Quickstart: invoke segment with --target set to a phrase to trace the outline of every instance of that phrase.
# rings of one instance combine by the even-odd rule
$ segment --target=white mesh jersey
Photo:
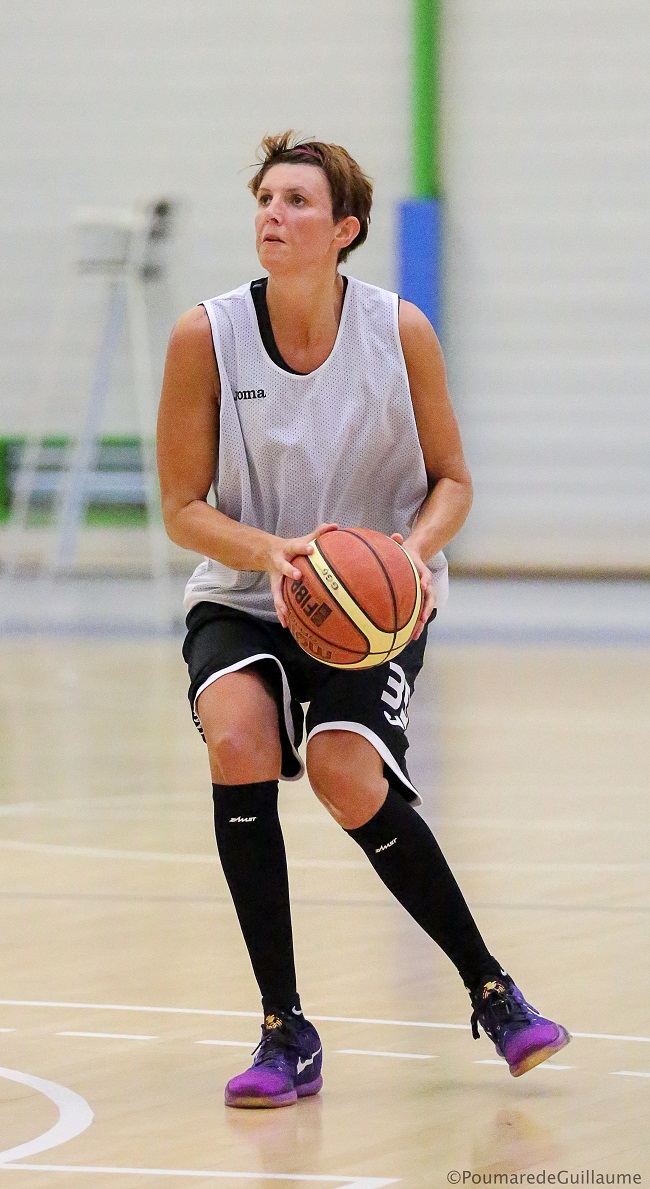
[[[210,321],[221,386],[218,464],[214,482],[217,507],[231,519],[285,538],[306,534],[323,522],[335,522],[342,527],[363,526],[389,535],[396,531],[407,537],[427,492],[427,476],[416,427],[405,362],[398,331],[398,295],[349,277],[338,332],[332,352],[322,365],[306,375],[286,371],[272,360],[263,343],[249,283],[203,303]],[[186,612],[199,601],[215,601],[267,620],[277,620],[267,573],[238,571],[207,557],[196,569],[186,587],[184,604]],[[448,583],[446,558],[441,551],[430,561],[438,608],[446,601]]]

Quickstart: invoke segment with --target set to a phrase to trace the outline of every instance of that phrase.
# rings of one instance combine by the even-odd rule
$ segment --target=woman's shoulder
[[[397,295],[394,292],[380,286],[363,281],[350,275],[346,275],[347,284],[350,291],[355,293],[362,298],[364,297],[377,300],[388,300],[393,301]]]
[[[213,386],[219,383],[215,376],[216,368],[211,327],[205,307],[201,304],[188,310],[178,319],[171,332],[167,353],[167,365],[172,368],[178,368],[184,374],[209,375]]]
[[[199,345],[204,341],[211,344],[212,338],[211,323],[218,314],[219,309],[230,311],[246,302],[250,291],[251,281],[237,288],[207,299],[185,311],[177,321],[172,331],[171,342],[191,347]]]
[[[207,307],[208,306],[221,305],[226,307],[240,304],[249,300],[252,281],[248,281],[243,284],[233,289],[204,300],[202,304]]]
[[[194,306],[182,314],[173,327],[170,338],[170,343],[177,346],[197,344],[204,339],[210,339],[211,335],[209,318],[205,306],[203,304]]]
[[[406,348],[409,344],[415,349],[427,349],[440,352],[440,345],[436,333],[430,321],[420,308],[410,301],[400,299],[399,308],[399,331],[402,344]]]

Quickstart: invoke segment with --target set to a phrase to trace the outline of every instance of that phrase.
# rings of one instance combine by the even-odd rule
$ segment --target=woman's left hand
[[[417,622],[410,641],[416,641],[420,636],[436,605],[436,597],[431,581],[432,575],[427,565],[423,560],[419,552],[407,539],[406,543],[401,533],[394,533],[391,538],[401,544],[412,560],[419,574],[422,593],[422,604]]]

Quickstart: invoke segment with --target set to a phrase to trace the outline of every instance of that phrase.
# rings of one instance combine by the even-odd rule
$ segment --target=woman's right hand
[[[276,537],[271,538],[267,560],[265,568],[270,577],[271,590],[278,619],[283,627],[287,628],[287,608],[283,596],[282,586],[284,577],[296,580],[301,578],[301,572],[291,563],[295,557],[309,555],[313,550],[313,541],[325,533],[338,528],[337,524],[323,523],[315,531],[300,537],[288,539]]]

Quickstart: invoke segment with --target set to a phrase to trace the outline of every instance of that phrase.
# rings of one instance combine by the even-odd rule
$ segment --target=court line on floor
[[[630,1071],[623,1070],[621,1071],[612,1071],[612,1076],[624,1076],[631,1077],[650,1078],[650,1072]]]
[[[215,854],[206,854],[145,851],[25,842],[16,840],[0,839],[0,849],[21,852],[101,859],[133,860],[147,862],[183,863],[214,866],[216,859]],[[566,872],[575,875],[580,873],[645,871],[650,870],[650,862],[618,863],[593,863],[589,862],[545,863],[456,862],[451,859],[450,864],[454,870],[465,872],[482,872],[523,871],[534,873],[553,873]],[[288,869],[367,869],[367,862],[355,860],[335,859],[289,859]]]
[[[138,796],[114,795],[110,794],[52,801],[31,801],[0,805],[0,818],[46,817],[51,818],[78,818],[81,810],[86,817],[108,817],[111,821],[123,819],[160,820],[161,810],[172,816],[181,816],[203,823],[206,818],[206,798],[192,798],[189,802],[176,804],[173,794],[154,796],[143,793]],[[287,824],[321,825],[336,831],[336,825],[327,811],[317,812],[282,810],[282,821]],[[151,806],[142,803],[149,799]]]
[[[353,1055],[377,1057],[415,1059],[419,1060],[442,1059],[436,1054],[424,1054],[409,1052],[366,1050],[353,1048],[331,1051],[339,1055]],[[96,1038],[138,1040],[161,1040],[161,1036],[73,1031],[59,1031],[53,1035],[76,1038]],[[209,1046],[243,1048],[255,1052],[255,1040],[247,1041],[209,1038],[196,1040],[191,1043]],[[506,1066],[504,1058],[476,1059],[471,1063],[483,1065]],[[578,1067],[554,1063],[545,1063],[540,1067],[545,1070],[574,1070]],[[613,1075],[650,1078],[650,1073],[633,1071],[609,1071]],[[464,1027],[466,1026],[432,1024],[422,1026],[439,1027]],[[0,1032],[15,1032],[17,1029],[4,1029],[0,1028]],[[606,1039],[631,1039],[609,1035]],[[573,1036],[584,1037],[591,1034],[572,1033]],[[317,1020],[324,1017],[312,1017]],[[597,1034],[596,1039],[602,1038]]]
[[[534,1068],[547,1071],[572,1071],[577,1068],[574,1066],[561,1065],[546,1061]],[[473,1060],[473,1064],[507,1067],[507,1063],[502,1059],[492,1058],[494,1059],[485,1059]]]
[[[34,843],[14,840],[0,839],[0,849],[12,851],[86,858],[128,860],[147,862],[184,863],[215,866],[217,859],[216,853],[208,854],[142,851],[54,844]],[[289,868],[340,869],[367,869],[367,862],[357,860],[319,859],[298,859],[288,861]]]
[[[160,1036],[133,1034],[120,1034],[97,1032],[73,1031],[60,1031],[55,1034],[59,1036],[87,1038],[96,1038],[136,1040],[142,1041],[151,1040],[159,1040]]]
[[[61,811],[78,811],[96,807],[105,808],[110,815],[120,808],[127,812],[131,807],[139,814],[145,813],[159,820],[161,808],[181,813],[194,813],[200,821],[205,819],[205,798],[198,796],[182,796],[176,793],[98,794],[92,796],[52,800],[33,800],[0,805],[0,818],[39,815],[56,817]],[[435,816],[429,823],[434,827],[450,827],[468,829],[493,829],[499,831],[506,827],[510,830],[514,828],[557,831],[597,832],[609,835],[616,831],[637,834],[650,828],[642,823],[623,821],[581,820],[577,819],[566,821],[562,818],[527,819],[519,823],[502,817],[464,817],[444,814]],[[326,812],[282,810],[282,820],[287,823],[332,825],[332,820]],[[151,803],[150,810],[142,805],[146,801]]]
[[[215,855],[127,850],[92,847],[24,842],[15,840],[0,839],[0,849],[43,854],[61,855],[68,857],[80,857],[112,859],[123,859],[156,862],[184,862],[192,864],[215,864]]]
[[[272,1180],[276,1181],[334,1185],[339,1189],[384,1189],[388,1186],[398,1184],[400,1179],[357,1176],[341,1176],[310,1174],[257,1172],[248,1172],[213,1170],[153,1169],[103,1166],[78,1166],[34,1164],[0,1164],[0,1173],[4,1168],[16,1171],[44,1171],[77,1173],[180,1177],[251,1180],[261,1182]]]
[[[87,902],[125,904],[157,904],[225,906],[232,912],[232,900],[229,894],[197,895],[164,895],[154,894],[150,895],[119,893],[9,891],[0,889],[0,900],[37,901],[52,902],[59,901],[80,903]],[[471,903],[474,909],[516,912],[533,912],[594,913],[611,915],[650,914],[650,905],[572,904],[555,904],[543,901],[532,903],[501,902],[477,900],[473,898]],[[333,906],[360,907],[381,911],[402,911],[396,901],[387,895],[381,898],[362,896],[331,897],[294,894],[293,899],[295,903],[313,908],[328,908]]]
[[[563,818],[540,819],[522,818],[520,822],[511,822],[509,818],[491,817],[462,817],[451,815],[434,815],[433,827],[449,826],[483,830],[488,829],[500,830],[520,827],[521,829],[550,830],[555,832],[559,829],[583,833],[589,831],[604,833],[609,836],[614,831],[619,831],[637,834],[650,828],[647,824],[622,821],[593,821],[574,819],[565,822]]]
[[[115,893],[7,891],[0,889],[0,900],[9,900],[55,902],[137,904],[207,905],[213,908],[227,907],[232,912],[232,900],[229,894],[197,895],[150,895]],[[554,904],[546,902],[524,903],[486,901],[471,899],[474,909],[514,912],[592,913],[610,915],[650,914],[650,905],[570,904]],[[346,907],[401,912],[401,908],[392,897],[386,896],[380,899],[366,896],[322,897],[295,894],[293,898],[295,903],[312,908]]]
[[[250,1052],[254,1047],[254,1042],[250,1041],[223,1040],[215,1039],[203,1039],[193,1042],[195,1043],[205,1045],[231,1047],[242,1047],[248,1049]]]
[[[260,1019],[260,1012],[226,1009],[200,1009],[162,1006],[83,1003],[63,1001],[39,1001],[0,999],[0,1006],[59,1008],[81,1010],[127,1011],[163,1014],[167,1014]],[[387,1026],[469,1031],[471,1026],[467,1024],[401,1020],[363,1017],[346,1017],[314,1014],[310,1014],[311,1021],[379,1025]],[[650,1037],[620,1034],[603,1034],[576,1031],[570,1029],[573,1038],[644,1043],[650,1043]]]
[[[59,1113],[59,1119],[48,1131],[35,1138],[0,1153],[0,1171],[10,1162],[35,1155],[61,1145],[81,1134],[89,1127],[93,1119],[93,1112],[86,1100],[74,1091],[60,1084],[23,1072],[0,1067],[0,1077],[12,1081],[28,1086],[46,1096],[56,1107]],[[8,1167],[24,1167],[12,1164]]]
[[[439,1059],[438,1055],[397,1052],[393,1051],[381,1051],[354,1049],[345,1049],[341,1050],[334,1050],[335,1053],[346,1055],[365,1055],[379,1057],[401,1058],[422,1060]]]

